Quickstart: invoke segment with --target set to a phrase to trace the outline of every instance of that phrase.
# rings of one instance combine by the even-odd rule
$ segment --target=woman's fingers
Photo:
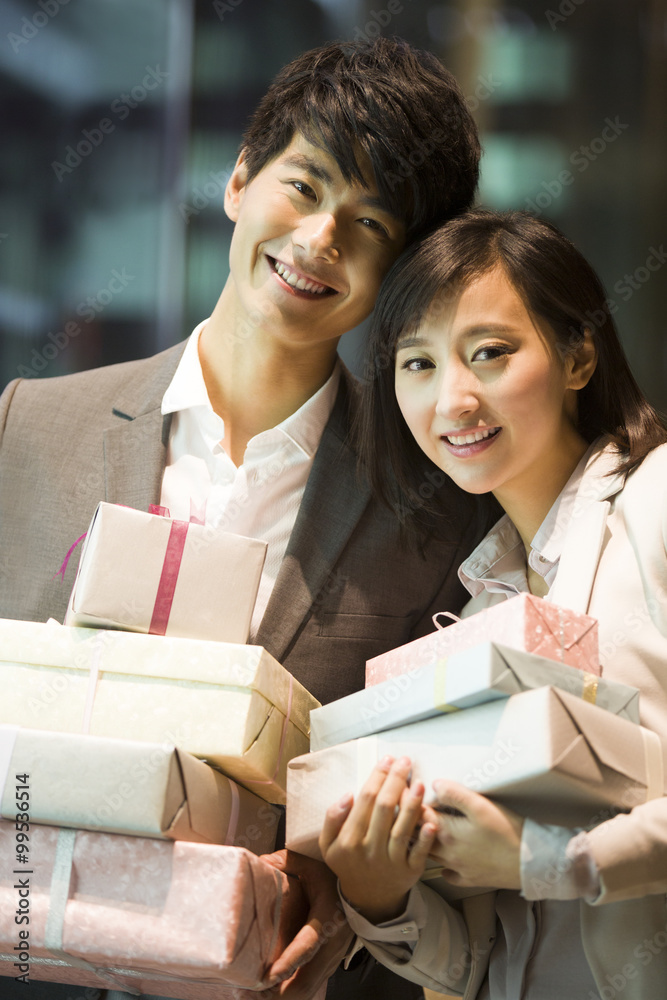
[[[387,757],[378,763],[354,800],[348,794],[328,809],[319,842],[322,853],[325,858],[332,846],[363,852],[369,859],[384,857],[396,862],[421,864],[433,841],[437,827],[432,821],[423,832],[419,834],[418,825],[425,818],[423,805],[424,787],[420,781],[408,786],[411,769],[411,760],[405,756],[395,761]]]
[[[369,838],[369,827],[376,805],[376,798],[383,786],[393,764],[393,758],[386,755],[374,768],[355,800],[352,795],[346,795],[328,809],[326,815],[319,841],[320,850],[325,858],[331,848],[345,845],[347,849],[363,848]]]
[[[397,818],[397,812],[408,783],[411,769],[411,761],[406,757],[401,757],[392,764],[381,786],[376,793],[374,805],[369,818],[368,829],[368,835],[370,842],[385,843],[392,836]]]
[[[347,792],[342,798],[327,810],[322,830],[319,839],[319,845],[322,855],[325,856],[331,845],[337,838],[351,810],[353,803],[353,796]]]
[[[417,825],[422,820],[424,787],[421,782],[414,782],[411,786],[403,788],[400,799],[399,808],[390,831],[388,846],[389,856],[396,860],[404,858],[414,837]]]

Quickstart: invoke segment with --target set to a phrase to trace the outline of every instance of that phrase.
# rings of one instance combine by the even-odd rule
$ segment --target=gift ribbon
[[[99,631],[93,640],[93,651],[91,663],[89,669],[88,682],[81,730],[82,734],[89,734],[92,720],[92,716],[98,681],[99,681],[103,642],[104,633]]]
[[[76,540],[70,547],[58,571],[53,575],[52,580],[61,575],[61,582],[64,583],[65,574],[69,560],[76,547],[86,536],[88,532],[86,532]]]
[[[291,712],[293,693],[293,675],[289,674],[289,682],[288,701],[286,713],[283,724],[276,765],[274,772],[271,778],[267,779],[249,779],[243,783],[248,784],[269,785],[273,783],[280,769],[281,763]]]
[[[139,997],[141,992],[127,986],[109,974],[108,970],[101,969],[81,958],[69,954],[63,947],[63,935],[66,905],[69,897],[74,848],[77,831],[73,829],[59,829],[50,890],[49,905],[44,938],[44,945],[55,957],[68,965],[88,971],[114,986],[125,990]]]
[[[150,625],[148,630],[149,634],[165,635],[171,611],[190,522],[205,525],[206,500],[201,508],[196,508],[191,497],[190,504],[190,521],[173,520],[167,545]],[[163,506],[151,504],[149,508],[149,514],[170,518],[170,510]]]
[[[233,846],[237,830],[240,807],[240,799],[238,787],[235,782],[229,779],[229,786],[231,794],[230,814],[225,839],[225,845],[229,846]]]
[[[599,682],[596,676],[586,672],[583,672],[583,680],[582,699],[587,702],[595,705],[597,697]]]
[[[438,612],[433,615],[432,618],[433,623],[438,630],[442,630],[448,626],[446,626],[441,624],[439,620],[439,616],[444,616],[452,619],[454,623],[458,623],[462,621],[462,619],[456,615],[450,612],[445,611],[441,612]]]
[[[150,634],[165,635],[171,611],[189,526],[189,522],[174,520],[172,521],[151,621],[148,630]]]
[[[434,673],[434,708],[443,713],[451,713],[459,710],[456,707],[447,703],[446,698],[446,687],[447,667],[448,659],[444,658],[437,661]]]

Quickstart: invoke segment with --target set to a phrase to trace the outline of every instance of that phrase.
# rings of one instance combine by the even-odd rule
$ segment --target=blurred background
[[[150,355],[184,338],[212,309],[226,278],[231,226],[223,212],[223,193],[247,118],[278,68],[301,52],[332,39],[398,35],[435,53],[457,77],[480,128],[484,151],[480,203],[499,208],[525,208],[557,223],[582,249],[601,275],[637,379],[655,406],[667,411],[667,192],[667,120],[666,0],[531,0],[513,3],[473,0],[1,0],[0,25],[0,386],[17,376],[38,378]],[[364,330],[345,336],[340,353],[355,370]]]

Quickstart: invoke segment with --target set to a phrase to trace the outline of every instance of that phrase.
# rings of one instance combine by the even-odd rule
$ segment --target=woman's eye
[[[473,361],[492,361],[508,355],[512,353],[511,348],[505,345],[488,345],[476,350],[472,358]]]
[[[402,362],[400,366],[402,371],[403,370],[414,372],[421,372],[435,367],[434,363],[428,359],[424,358],[409,358]]]

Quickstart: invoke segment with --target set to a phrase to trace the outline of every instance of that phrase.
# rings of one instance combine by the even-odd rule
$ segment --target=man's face
[[[403,247],[405,240],[405,225],[381,207],[370,167],[365,173],[367,186],[345,181],[333,157],[296,134],[287,148],[248,182],[245,162],[242,154],[227,187],[225,205],[228,216],[235,222],[230,254],[230,280],[237,319],[259,325],[271,335],[290,344],[304,346],[338,339],[343,333],[359,324],[372,310],[382,278]]]

